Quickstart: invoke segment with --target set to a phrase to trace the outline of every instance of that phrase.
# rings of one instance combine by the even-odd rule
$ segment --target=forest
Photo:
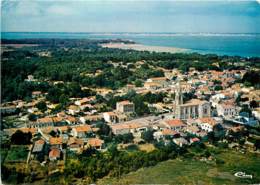
[[[4,48],[1,54],[2,62],[2,102],[20,99],[30,100],[32,91],[37,91],[48,92],[58,88],[50,82],[57,81],[62,81],[66,83],[63,91],[59,95],[64,94],[69,97],[74,96],[78,97],[85,96],[84,92],[79,91],[75,95],[73,92],[80,87],[104,87],[112,89],[117,89],[129,84],[141,85],[147,78],[154,77],[160,77],[164,75],[163,71],[159,67],[167,69],[178,69],[184,72],[188,71],[191,66],[200,71],[211,69],[222,71],[222,70],[243,69],[248,68],[260,68],[260,58],[253,57],[247,58],[224,56],[219,56],[210,54],[204,55],[193,53],[188,54],[182,53],[170,54],[172,53],[159,53],[153,52],[102,48],[99,44],[112,41],[112,40],[94,40],[52,39],[38,39],[6,40],[2,39],[2,43]],[[259,77],[259,73],[254,71],[246,76],[245,83],[259,87],[259,81],[255,83]],[[36,44],[36,46],[16,48],[7,45],[10,44]],[[25,81],[28,75],[33,75],[37,82],[29,82]],[[146,61],[138,69],[135,64],[139,61]],[[42,52],[50,52],[52,56],[43,56],[39,54]],[[113,40],[114,42],[129,42],[131,41]],[[66,81],[73,84],[68,86]],[[75,89],[71,88],[72,85]]]

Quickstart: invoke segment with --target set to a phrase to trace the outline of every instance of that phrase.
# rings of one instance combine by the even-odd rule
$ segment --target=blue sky
[[[226,33],[260,33],[260,4],[256,1],[237,1],[233,0],[225,1],[217,1],[211,0],[205,1],[197,1],[193,0],[189,1],[159,1],[153,0],[139,1],[135,0],[127,1],[106,1],[58,0],[54,1],[48,0],[43,1],[35,0],[22,0],[18,1],[4,0],[1,2],[2,18],[1,22],[2,31],[18,31],[41,32],[203,32]]]

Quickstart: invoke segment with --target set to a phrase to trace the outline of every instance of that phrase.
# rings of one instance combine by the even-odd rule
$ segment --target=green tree
[[[37,116],[34,114],[30,113],[28,116],[28,119],[31,121],[36,121],[37,120]]]
[[[36,104],[36,106],[41,112],[45,112],[47,110],[47,106],[45,101],[40,101],[40,102]]]
[[[154,131],[150,129],[146,130],[148,131],[144,131],[141,135],[141,138],[145,140],[146,142],[150,143],[154,141],[154,136],[153,135]]]

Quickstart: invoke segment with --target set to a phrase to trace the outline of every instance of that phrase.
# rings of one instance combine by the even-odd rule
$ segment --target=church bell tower
[[[183,103],[183,95],[182,93],[180,81],[178,81],[176,85],[175,92],[175,118],[180,119],[181,117],[181,109],[180,105],[184,104]]]

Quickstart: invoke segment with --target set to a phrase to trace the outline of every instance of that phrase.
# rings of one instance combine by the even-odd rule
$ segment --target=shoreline
[[[127,50],[130,49],[140,51],[158,52],[162,52],[177,53],[184,53],[190,51],[189,49],[181,48],[172,47],[158,46],[154,46],[138,44],[134,44],[116,43],[107,43],[105,44],[100,44],[101,47],[106,48],[114,48]]]

